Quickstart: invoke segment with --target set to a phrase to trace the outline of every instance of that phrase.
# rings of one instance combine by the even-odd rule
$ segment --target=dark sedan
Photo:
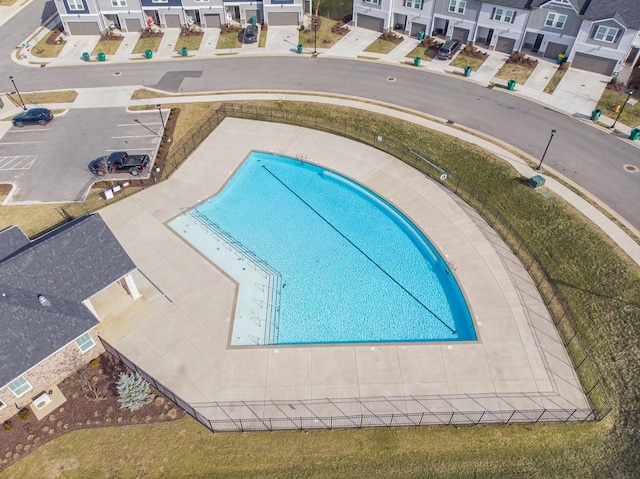
[[[44,108],[34,108],[26,111],[14,117],[12,120],[13,125],[17,127],[21,127],[25,125],[36,124],[43,126],[52,120],[54,116],[52,112],[48,109]]]
[[[245,29],[244,36],[244,43],[255,43],[257,40],[257,27],[256,27],[252,25],[248,25]]]

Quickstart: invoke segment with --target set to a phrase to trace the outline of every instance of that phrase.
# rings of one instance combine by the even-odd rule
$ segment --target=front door
[[[490,45],[492,40],[492,38],[494,34],[494,29],[489,29],[487,36],[486,43],[488,45]]]
[[[533,46],[532,49],[533,52],[538,52],[540,48],[541,44],[543,40],[544,35],[542,34],[538,34],[535,41]]]

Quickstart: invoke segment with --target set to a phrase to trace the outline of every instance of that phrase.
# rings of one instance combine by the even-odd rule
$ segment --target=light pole
[[[551,143],[551,142],[557,132],[556,128],[551,130],[551,135],[549,139],[548,143],[544,151],[539,164],[535,169],[536,171],[540,171],[543,162],[546,154]]]
[[[27,109],[21,96],[19,92],[15,83],[14,78],[13,76],[9,76],[9,78],[12,83],[15,90],[18,95],[23,108],[26,112]]]
[[[634,92],[634,90],[630,89],[625,93],[627,93],[627,97],[618,114],[614,122],[610,127],[611,130],[615,129],[616,124],[622,113],[625,107],[631,96]]]
[[[161,108],[161,104],[157,104],[157,109],[158,109],[162,124],[162,139],[166,141],[167,139],[165,135],[165,125],[164,118],[162,114]]]
[[[317,53],[317,31],[318,23],[316,19],[314,22],[314,55],[318,54]]]

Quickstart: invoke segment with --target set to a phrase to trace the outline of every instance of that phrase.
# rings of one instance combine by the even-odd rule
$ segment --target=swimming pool
[[[476,336],[464,297],[446,263],[416,226],[396,208],[366,188],[336,173],[302,161],[270,154],[253,152],[219,194],[171,221],[171,228],[235,279],[240,284],[231,337],[231,345],[450,341],[475,340]]]

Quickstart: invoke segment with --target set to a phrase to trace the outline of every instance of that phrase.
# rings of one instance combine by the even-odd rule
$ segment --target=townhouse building
[[[184,26],[198,25],[203,28],[219,28],[224,24],[248,24],[254,16],[258,22],[265,22],[272,26],[285,25],[301,25],[304,14],[312,10],[311,0],[265,0],[261,1],[249,0],[89,0],[53,0],[65,32],[71,35],[99,35],[109,30],[117,29],[123,32],[138,32],[152,24],[162,28],[180,28]]]
[[[393,29],[417,38],[422,34],[457,40],[492,50],[508,53],[515,51],[524,52],[549,58],[556,58],[560,53],[565,54],[572,67],[608,75],[617,74],[625,63],[635,65],[640,57],[640,9],[636,0],[390,0],[354,0],[353,16],[355,25],[382,32]]]

